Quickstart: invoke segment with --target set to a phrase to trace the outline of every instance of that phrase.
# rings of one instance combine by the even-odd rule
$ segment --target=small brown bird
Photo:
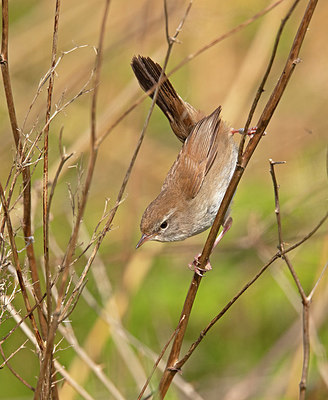
[[[178,157],[169,171],[159,194],[147,207],[142,218],[140,227],[142,235],[137,247],[150,240],[165,242],[182,240],[206,230],[212,225],[228,185],[235,169],[238,150],[233,138],[234,131],[220,117],[221,107],[219,107],[206,117],[180,98],[165,75],[164,80],[159,89],[157,103],[168,119],[175,135],[184,143]],[[149,58],[139,56],[132,59],[132,67],[142,89],[147,91],[157,83],[161,72],[161,67]],[[226,230],[231,226],[230,218]]]

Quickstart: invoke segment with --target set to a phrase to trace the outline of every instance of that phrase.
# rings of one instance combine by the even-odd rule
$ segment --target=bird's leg
[[[218,244],[225,234],[228,232],[232,225],[233,220],[232,217],[228,217],[226,221],[225,221],[223,225],[223,229],[217,237],[214,243],[212,250],[213,251],[214,249]]]
[[[188,265],[189,269],[193,270],[196,273],[201,276],[206,272],[211,270],[213,268],[212,267],[209,260],[204,268],[200,268],[200,263],[199,259],[201,255],[201,253],[199,253],[199,254],[195,256],[193,262],[189,264]],[[222,231],[220,233],[217,237],[213,245],[211,252],[212,253],[214,249],[218,244],[231,227],[233,221],[231,217],[230,217],[224,222]]]
[[[251,139],[257,131],[257,127],[252,127],[247,130],[247,134]],[[233,134],[237,133],[242,134],[244,133],[244,129],[243,128],[237,129],[231,128],[230,132]],[[266,135],[266,133],[265,131],[263,135]]]

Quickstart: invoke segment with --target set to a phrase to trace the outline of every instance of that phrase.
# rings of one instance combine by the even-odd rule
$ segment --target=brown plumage
[[[177,94],[167,79],[160,87],[157,103],[169,120],[172,128],[177,137],[184,143],[178,156],[168,173],[158,196],[147,207],[142,218],[140,227],[142,235],[137,247],[141,246],[145,241],[155,240],[164,242],[182,240],[205,230],[211,226],[222,200],[235,168],[237,157],[237,148],[232,136],[231,129],[220,117],[221,107],[219,107],[207,117],[201,118],[201,113],[185,102]],[[157,82],[162,68],[150,59],[138,56],[133,58],[132,66],[142,88],[147,91]]]

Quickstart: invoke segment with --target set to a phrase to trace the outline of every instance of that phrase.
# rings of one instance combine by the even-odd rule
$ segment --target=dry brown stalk
[[[294,280],[300,295],[303,309],[302,314],[302,323],[303,327],[302,331],[303,343],[303,358],[301,379],[299,385],[299,400],[305,400],[309,366],[310,356],[310,307],[313,295],[326,269],[327,265],[323,268],[322,272],[319,277],[313,288],[308,296],[306,294],[298,276],[290,260],[285,251],[285,244],[283,239],[279,195],[279,186],[277,182],[274,165],[285,163],[283,162],[276,162],[270,159],[270,172],[272,179],[274,189],[275,209],[278,233],[278,247],[282,258],[285,262]]]
[[[306,389],[310,355],[310,336],[309,321],[310,305],[311,299],[308,298],[305,293],[301,283],[291,262],[286,254],[282,254],[282,258],[286,263],[295,282],[302,301],[303,311],[303,319],[302,317],[303,327],[302,333],[303,341],[303,355],[302,374],[299,386],[299,400],[305,400]],[[278,247],[281,253],[285,248],[282,232],[279,193],[279,186],[277,182],[274,167],[275,165],[285,163],[283,162],[275,162],[270,159],[270,172],[272,179],[274,189],[275,205],[275,210],[278,232]]]
[[[13,136],[17,151],[16,162],[20,163],[24,157],[21,140],[19,133],[19,129],[17,121],[14,101],[9,69],[8,46],[9,36],[9,19],[8,0],[2,0],[2,31],[1,54],[0,60],[2,75],[6,98],[9,117]],[[32,239],[33,235],[31,227],[31,179],[29,166],[23,163],[21,172],[23,180],[23,227],[24,237],[31,276],[32,278],[35,295],[38,301],[42,298],[41,290],[34,251],[33,243]],[[41,310],[38,309],[39,320],[43,327],[42,329],[45,329],[45,322]]]
[[[45,121],[46,127],[44,131],[44,147],[43,151],[44,155],[43,178],[43,235],[44,257],[44,263],[46,278],[47,304],[48,325],[50,321],[52,309],[51,282],[51,273],[49,265],[49,210],[48,187],[48,172],[49,168],[48,153],[48,149],[49,139],[48,141],[50,123],[49,122],[51,114],[53,89],[54,85],[54,81],[57,52],[58,30],[60,6],[60,0],[56,0],[55,16],[54,21],[53,36],[51,62],[51,71],[49,79],[46,113]]]
[[[46,281],[47,305],[47,330],[42,332],[44,338],[47,335],[51,321],[52,307],[51,278],[51,274],[49,262],[49,209],[48,186],[48,177],[49,163],[48,159],[49,147],[49,132],[54,82],[54,69],[56,64],[58,33],[58,29],[60,6],[60,0],[56,0],[52,47],[51,66],[51,73],[49,79],[47,102],[46,110],[44,135],[43,160],[43,188],[42,192],[43,218],[43,255]],[[50,361],[47,367],[47,376],[43,382],[42,394],[43,398],[49,398],[58,399],[58,389],[55,383],[55,371],[52,358],[52,353],[51,351]]]

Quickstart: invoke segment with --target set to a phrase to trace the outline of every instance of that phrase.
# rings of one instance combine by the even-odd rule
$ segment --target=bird
[[[158,91],[156,103],[167,118],[175,135],[183,144],[178,156],[167,174],[159,194],[146,208],[141,219],[140,228],[142,234],[136,249],[148,241],[173,242],[183,240],[203,232],[212,225],[235,169],[238,156],[238,148],[233,138],[233,134],[242,130],[233,130],[221,117],[221,106],[216,107],[214,111],[207,116],[183,100],[177,93],[164,73],[163,79]],[[135,75],[142,89],[146,92],[157,84],[162,71],[161,66],[148,57],[134,56],[131,64]],[[220,240],[230,227],[232,222],[229,208],[224,218],[223,229],[216,242]],[[197,261],[192,264],[197,268]],[[206,270],[211,268],[209,263]]]

